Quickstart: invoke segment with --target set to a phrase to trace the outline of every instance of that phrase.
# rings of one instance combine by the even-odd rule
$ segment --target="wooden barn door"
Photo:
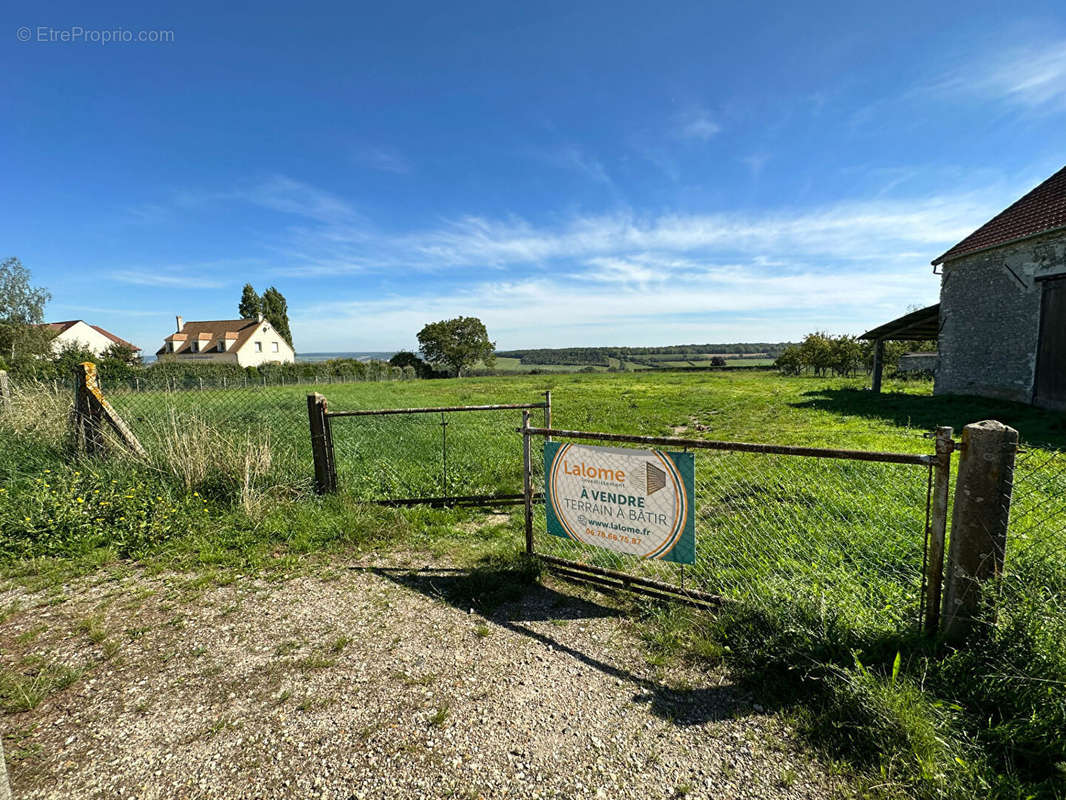
[[[1035,389],[1035,400],[1038,405],[1054,408],[1066,408],[1066,276],[1043,281],[1042,303]]]

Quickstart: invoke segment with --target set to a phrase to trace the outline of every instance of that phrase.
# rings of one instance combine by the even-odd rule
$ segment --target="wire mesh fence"
[[[422,500],[455,501],[521,500],[523,485],[521,441],[514,432],[521,419],[521,407],[543,409],[546,416],[551,413],[545,402],[513,407],[475,407],[444,410],[398,410],[367,411],[349,415],[331,410],[330,415],[338,487],[360,499],[401,503]]]
[[[636,522],[637,543],[619,552],[547,533],[547,512],[544,500],[533,506],[534,550],[538,553],[668,583],[677,587],[750,603],[804,602],[842,614],[865,628],[895,631],[917,623],[921,601],[930,466],[916,464],[819,458],[767,453],[693,449],[695,548],[694,563],[684,564],[640,556],[639,518]],[[544,440],[533,436],[532,488],[540,496],[545,491]],[[639,448],[641,444],[591,440],[582,443]],[[631,536],[626,522],[615,531],[620,536]]]

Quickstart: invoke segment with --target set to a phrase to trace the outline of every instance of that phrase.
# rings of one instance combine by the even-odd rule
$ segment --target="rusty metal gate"
[[[316,486],[319,492],[343,491],[365,501],[397,506],[423,504],[436,506],[521,504],[524,500],[521,452],[513,434],[518,412],[542,411],[545,426],[551,426],[551,394],[548,390],[541,402],[501,404],[360,410],[331,410],[322,394],[308,395],[308,403]]]
[[[526,550],[568,577],[704,606],[734,601],[757,604],[802,601],[827,613],[866,617],[871,626],[896,631],[917,622],[927,630],[936,630],[939,614],[952,449],[951,428],[936,429],[934,453],[913,454],[638,436],[532,427],[526,412],[523,424]],[[543,444],[552,441],[691,452],[695,462],[695,496],[692,501],[696,538],[696,561],[688,565],[638,557],[546,533]]]

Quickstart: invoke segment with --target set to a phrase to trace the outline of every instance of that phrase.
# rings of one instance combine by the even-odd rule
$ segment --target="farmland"
[[[448,483],[440,464],[441,418],[431,415],[333,420],[341,492],[328,500],[311,499],[306,394],[320,390],[333,410],[539,401],[551,389],[554,427],[620,433],[930,453],[929,429],[995,417],[1021,430],[1033,470],[1065,445],[1061,417],[1031,408],[969,398],[932,397],[928,381],[888,382],[880,398],[862,390],[862,379],[821,379],[745,371],[708,373],[562,374],[445,380],[114,393],[108,396],[145,443],[150,463],[69,463],[61,449],[66,397],[5,422],[10,443],[0,460],[8,501],[0,512],[0,533],[9,580],[37,585],[129,558],[153,568],[274,573],[298,570],[332,553],[422,549],[465,561],[512,556],[520,544],[521,514],[512,513],[490,529],[471,524],[479,512],[425,509],[391,510],[362,504],[366,499],[434,491],[515,492],[521,485],[517,412],[448,416]],[[692,570],[707,589],[748,601],[714,618],[675,609],[645,609],[636,620],[656,657],[723,662],[741,679],[809,723],[810,741],[863,774],[891,776],[883,795],[967,796],[951,788],[1013,796],[1016,789],[1055,797],[1055,762],[1066,757],[1053,733],[1066,716],[1057,681],[1066,680],[1059,637],[1064,619],[1045,610],[1066,579],[1061,527],[1014,543],[1009,562],[1021,579],[1002,586],[1009,611],[988,627],[974,649],[935,661],[913,629],[924,512],[925,472],[910,466],[800,461],[729,454],[697,460],[698,490],[704,504],[698,544],[708,561]],[[1053,509],[1065,492],[1058,464],[1024,501]],[[1024,758],[1013,743],[1019,741],[1042,758]]]

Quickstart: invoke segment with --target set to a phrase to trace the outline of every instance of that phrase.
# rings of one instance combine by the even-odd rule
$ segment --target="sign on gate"
[[[547,533],[575,541],[641,557],[693,564],[695,556],[695,542],[693,508],[694,459],[691,453],[579,445],[546,441],[544,450],[547,521]]]

